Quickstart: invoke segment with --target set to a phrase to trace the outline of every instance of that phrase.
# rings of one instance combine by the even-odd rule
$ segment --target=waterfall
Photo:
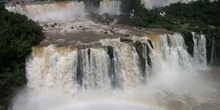
[[[194,44],[194,50],[193,57],[196,64],[196,65],[201,64],[200,66],[205,67],[207,66],[207,57],[206,53],[207,55],[206,50],[206,39],[204,35],[203,34],[199,35],[193,32],[192,32]]]
[[[57,47],[51,45],[47,47],[33,47],[31,55],[26,59],[26,76],[28,81],[27,86],[27,92],[25,98],[19,98],[15,103],[12,110],[41,110],[45,108],[55,107],[61,103],[64,104],[69,104],[74,108],[75,108],[74,104],[78,104],[78,100],[83,100],[86,96],[86,100],[90,100],[89,95],[96,96],[90,98],[93,100],[102,96],[114,95],[116,90],[123,91],[121,96],[126,96],[125,94],[142,85],[148,84],[152,87],[156,87],[163,91],[168,90],[168,94],[173,89],[179,93],[189,88],[182,83],[183,79],[189,81],[190,85],[195,83],[191,76],[187,78],[187,75],[192,75],[189,71],[200,69],[206,65],[205,44],[206,41],[205,36],[193,33],[194,47],[194,56],[189,55],[182,35],[177,33],[172,35],[168,34],[154,34],[143,37],[132,37],[130,42],[122,42],[119,38],[111,39],[103,39],[99,41],[102,45],[95,47],[75,47],[69,46]],[[44,105],[41,100],[48,100]],[[66,100],[56,100],[61,97]],[[131,108],[128,110],[136,110],[135,108]],[[105,101],[110,98],[104,98]],[[50,95],[52,98],[47,99]],[[138,91],[142,93],[146,91]],[[82,108],[79,110],[86,110]],[[198,95],[198,92],[194,93]],[[138,95],[140,93],[134,93]],[[127,110],[125,107],[123,110]],[[197,87],[198,85],[193,86]]]
[[[195,67],[194,64],[205,66],[206,64],[205,38],[204,35],[198,36],[194,35],[194,41],[195,42],[193,59],[187,52],[183,37],[179,34],[175,34],[173,35],[157,35],[140,38],[134,38],[135,43],[132,45],[127,43],[121,42],[117,39],[113,40],[109,40],[109,39],[101,41],[103,47],[90,48],[86,48],[60,47],[48,46],[50,47],[34,47],[33,52],[26,64],[27,66],[27,71],[28,87],[39,90],[42,88],[49,89],[58,88],[62,88],[67,91],[71,88],[71,90],[76,90],[78,86],[81,86],[81,90],[98,90],[108,92],[115,88],[128,89],[134,88],[140,84],[145,80],[149,79],[151,74],[157,73],[159,71],[163,70],[164,67],[168,66],[175,67],[175,69],[185,69]]]
[[[99,10],[100,14],[108,13],[114,15],[120,15],[121,14],[120,9],[121,5],[121,1],[117,0],[104,0],[100,2],[100,6]]]
[[[17,13],[24,15],[25,15],[29,18],[35,21],[46,22],[54,21],[55,22],[59,22],[70,21],[76,19],[80,19],[85,18],[86,15],[91,12],[101,14],[107,13],[111,15],[118,15],[122,13],[120,11],[121,1],[117,0],[111,0],[113,1],[107,0],[102,0],[104,1],[100,1],[100,3],[94,2],[94,3],[90,1],[84,2],[75,1],[67,2],[47,2],[43,3],[23,4],[16,4],[14,5],[6,4],[6,9],[12,12]],[[59,16],[59,17],[56,16],[60,15]]]
[[[45,92],[55,89],[53,88],[61,89],[67,93],[72,95],[75,93],[77,86],[76,75],[76,71],[77,67],[74,65],[77,65],[77,51],[73,51],[76,49],[72,48],[60,47],[59,48],[52,46],[48,46],[50,47],[35,47],[33,48],[33,52],[31,57],[26,63],[26,76],[28,81],[27,86],[31,92],[31,93],[35,94],[39,94],[44,91],[40,91],[45,89],[44,93]]]
[[[72,20],[77,18],[81,18],[85,17],[86,14],[85,9],[85,4],[82,2],[74,1],[72,2],[57,2],[33,4],[17,4],[14,6],[6,6],[6,9],[10,11],[24,15],[35,21],[47,22],[50,21],[67,21]],[[56,16],[59,15],[59,17]]]
[[[82,58],[82,65],[77,66],[82,68],[82,72],[79,73],[82,73],[82,89],[86,89],[90,90],[94,89],[103,91],[107,92],[111,90],[111,81],[109,77],[108,69],[109,65],[109,58],[107,53],[105,49],[101,48],[90,48],[92,49],[87,49],[79,50],[80,54]]]
[[[89,13],[99,13],[99,8],[100,2],[84,1],[86,9],[86,12]]]

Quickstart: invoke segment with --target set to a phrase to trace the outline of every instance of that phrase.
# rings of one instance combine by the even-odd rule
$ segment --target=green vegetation
[[[166,7],[162,10],[165,11],[167,13],[167,17],[168,17],[173,20],[177,20],[180,19],[182,23],[183,22],[189,22],[195,25],[203,25],[207,24],[216,26],[220,26],[220,19],[219,21],[220,14],[220,10],[219,5],[220,7],[220,1],[210,2],[208,1],[210,0],[200,0],[200,1],[189,3],[191,4],[182,4],[180,3],[172,4],[168,7]],[[176,11],[173,11],[174,10]]]
[[[133,26],[139,26],[147,28],[165,28],[170,26],[168,25],[173,25],[171,21],[167,20],[165,17],[159,16],[161,15],[153,10],[148,10],[142,5],[140,0],[123,0],[123,7],[125,8],[122,10],[126,12],[126,14],[132,13],[134,14],[133,16],[127,15],[122,16],[122,18],[119,22],[119,23],[126,24]]]
[[[22,15],[12,13],[5,10],[3,5],[0,5],[0,14],[1,12],[0,21],[0,73],[0,108],[5,107],[7,107],[9,103],[11,100],[13,93],[14,90],[26,83],[25,72],[25,57],[31,52],[31,48],[32,46],[37,44],[42,40],[43,36],[42,28],[36,23],[26,17]]]
[[[200,0],[200,1],[189,3],[191,4],[183,4],[179,3],[173,4],[169,6],[162,9],[162,11],[166,12],[166,18],[167,18],[172,21],[176,24],[181,26],[182,28],[183,26],[185,30],[195,31],[194,32],[202,33],[206,35],[208,40],[207,47],[208,58],[210,58],[211,49],[211,45],[212,37],[215,38],[216,42],[220,42],[220,1],[210,2],[207,0]],[[220,56],[220,45],[219,43],[216,43],[216,56],[219,56]],[[219,60],[220,58],[220,57],[219,58],[215,58]],[[175,11],[172,10],[176,9],[175,10]]]
[[[220,1],[210,2],[207,0],[201,0],[187,4],[181,3],[176,3],[166,7],[150,10],[145,9],[143,5],[141,4],[140,0],[122,0],[123,2],[123,11],[126,13],[120,17],[119,23],[134,26],[138,26],[148,28],[162,28],[173,31],[178,32],[183,34],[186,42],[187,47],[188,45],[188,50],[191,54],[193,50],[193,44],[191,32],[192,31],[204,34],[207,36],[208,41],[207,46],[208,54],[207,54],[209,59],[210,58],[211,42],[212,37],[216,38],[216,42],[220,42],[220,7]],[[217,50],[216,51],[217,56],[220,56],[220,44],[216,43]],[[160,13],[164,13],[165,12],[165,16],[161,16]],[[133,15],[132,16],[129,14],[133,13]]]

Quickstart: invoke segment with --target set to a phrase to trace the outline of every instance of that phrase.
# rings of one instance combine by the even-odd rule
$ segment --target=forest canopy
[[[11,69],[15,69],[14,66],[15,66],[17,61],[20,63],[19,61],[24,61],[25,56],[29,54],[32,46],[37,44],[42,40],[43,36],[42,28],[36,23],[33,21],[22,15],[21,15],[6,11],[4,7],[4,6],[1,5],[0,8],[0,14],[1,12],[0,21],[0,65],[0,70],[4,70],[8,68]]]

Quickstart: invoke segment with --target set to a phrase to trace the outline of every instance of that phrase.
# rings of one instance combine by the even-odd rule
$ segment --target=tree
[[[0,21],[0,107],[7,107],[9,104],[11,100],[13,91],[18,87],[24,85],[26,82],[25,73],[24,68],[25,70],[25,57],[29,54],[30,54],[32,46],[36,45],[37,44],[42,40],[44,35],[43,34],[42,29],[38,24],[24,16],[10,12],[6,11],[3,5],[0,5],[0,14],[1,12]]]

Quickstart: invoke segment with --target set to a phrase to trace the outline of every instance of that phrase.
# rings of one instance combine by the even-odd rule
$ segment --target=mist
[[[60,89],[54,90],[35,93],[28,91],[31,90],[27,88],[20,93],[13,104],[13,110],[95,110],[99,109],[112,110],[157,110],[166,109],[191,110],[191,107],[198,106],[202,104],[209,104],[216,103],[219,99],[219,94],[216,87],[217,83],[211,83],[207,81],[210,80],[206,78],[201,75],[206,73],[200,73],[197,71],[176,71],[174,68],[166,67],[164,69],[156,74],[151,78],[147,84],[144,84],[137,87],[128,91],[122,90],[115,90],[110,93],[101,93],[95,90],[91,91],[82,91],[78,90],[77,94],[71,95]]]

